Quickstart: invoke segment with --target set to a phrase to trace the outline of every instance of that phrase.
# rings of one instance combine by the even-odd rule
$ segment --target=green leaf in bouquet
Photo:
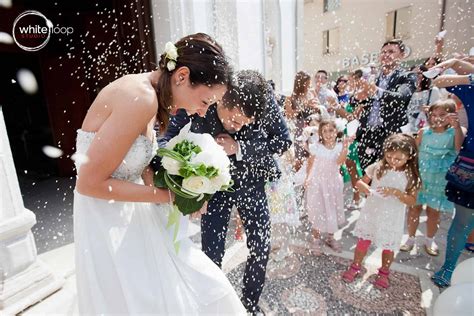
[[[184,215],[188,215],[197,211],[202,207],[205,201],[209,200],[212,195],[204,194],[204,198],[203,198],[199,201],[196,200],[199,198],[188,199],[190,198],[184,198],[180,196],[176,195],[174,203],[178,207],[179,211],[183,213]]]
[[[200,147],[191,142],[190,143],[188,140],[184,140],[175,145],[174,149],[172,150],[178,153],[187,161],[194,155],[199,153],[202,151]]]
[[[179,169],[179,172],[182,177],[187,178],[191,176],[201,176],[209,178],[211,178],[218,175],[218,169],[212,166],[207,167],[203,164],[196,165],[194,164],[185,164],[184,166]]]
[[[219,169],[216,168],[212,166],[208,167],[207,166],[206,173],[206,177],[211,178],[217,176],[219,172]]]
[[[183,178],[187,178],[191,176],[195,175],[195,169],[193,165],[191,164],[185,164],[179,169],[179,173]]]
[[[165,148],[161,148],[157,150],[157,155],[161,157],[169,157],[173,159],[182,163],[185,163],[186,161],[181,154],[178,153],[174,151]]]
[[[160,188],[167,188],[167,186],[165,180],[165,172],[166,172],[164,168],[160,168],[154,175],[154,186]]]

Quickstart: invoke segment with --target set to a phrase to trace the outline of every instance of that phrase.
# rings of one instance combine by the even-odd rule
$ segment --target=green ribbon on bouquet
[[[175,250],[176,254],[177,252],[177,255],[180,249],[180,241],[176,241],[180,226],[180,221],[181,213],[176,205],[173,204],[172,209],[168,216],[168,221],[166,225],[166,229],[170,229],[173,225],[174,226],[173,237],[173,243]]]

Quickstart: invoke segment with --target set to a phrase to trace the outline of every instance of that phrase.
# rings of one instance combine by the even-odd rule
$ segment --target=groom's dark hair
[[[263,76],[259,72],[251,70],[244,70],[236,72],[227,91],[224,95],[222,101],[224,106],[228,108],[233,108],[237,106],[241,109],[245,116],[252,118],[256,121],[260,120],[267,108],[267,104],[270,100],[271,96],[271,88]]]

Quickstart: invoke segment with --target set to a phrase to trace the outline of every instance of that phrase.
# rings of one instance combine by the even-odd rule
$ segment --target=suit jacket
[[[226,133],[230,135],[239,143],[242,159],[238,160],[235,154],[230,156],[231,164],[231,172],[232,178],[235,182],[234,187],[237,188],[243,184],[261,184],[267,181],[273,181],[279,178],[280,171],[273,155],[276,154],[280,155],[291,147],[291,141],[288,129],[284,118],[273,96],[269,102],[263,118],[258,122],[245,126],[239,131],[233,134],[228,133],[224,128],[217,114],[216,104],[211,105],[208,110],[205,117],[200,117],[196,115],[191,116],[187,116],[185,111],[181,110],[174,116],[170,118],[169,126],[166,133],[159,141],[160,147],[164,147],[168,141],[179,133],[180,129],[192,119],[192,124],[191,131],[198,133],[208,133],[215,137],[217,135],[221,133]]]
[[[400,68],[395,69],[389,80],[387,87],[380,100],[380,115],[383,121],[381,127],[388,135],[400,132],[400,128],[408,123],[407,110],[412,95],[416,89],[416,75],[412,72],[407,72]],[[362,114],[360,120],[362,128],[367,127],[368,118],[371,110],[372,102],[369,102]],[[376,85],[379,86],[379,76],[376,81]]]

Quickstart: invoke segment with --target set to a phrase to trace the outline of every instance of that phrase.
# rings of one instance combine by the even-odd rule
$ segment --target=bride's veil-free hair
[[[161,54],[158,66],[161,71],[161,75],[158,82],[157,87],[158,108],[157,119],[160,125],[160,132],[167,129],[169,117],[169,111],[172,107],[171,78],[174,72],[181,67],[189,67],[191,84],[204,84],[210,86],[214,84],[222,84],[227,85],[230,81],[232,71],[222,48],[211,36],[203,33],[197,33],[184,37],[174,44],[177,49],[178,55],[174,69],[170,71],[167,67],[168,59],[166,53]]]

